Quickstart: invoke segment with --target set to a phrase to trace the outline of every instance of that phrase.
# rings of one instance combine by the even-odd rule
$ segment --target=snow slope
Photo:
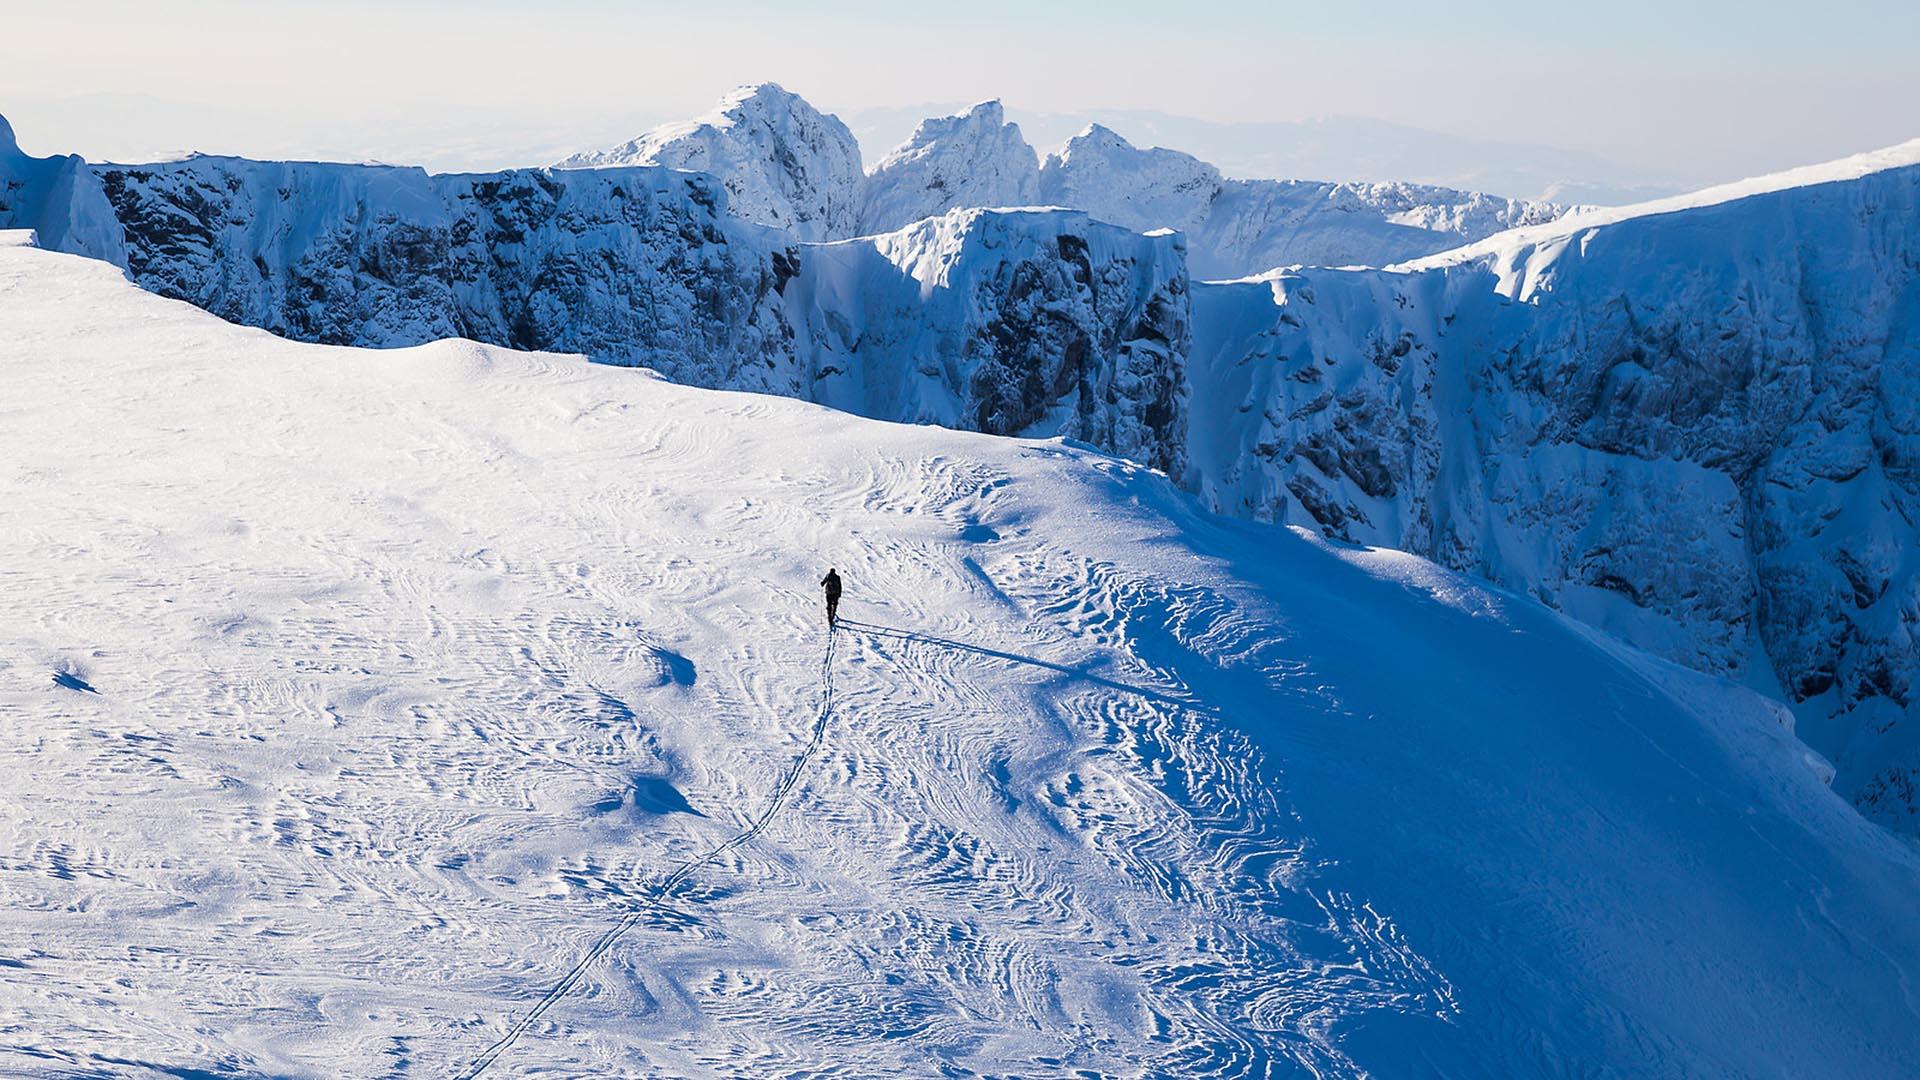
[[[1579,215],[1385,271],[1306,270],[1196,289],[1190,386],[1193,477],[1212,504],[1235,514],[1312,525],[1334,535],[1415,552],[1529,593],[1589,623],[1693,668],[1728,675],[1796,703],[1804,737],[1837,764],[1837,787],[1875,819],[1909,833],[1920,826],[1920,560],[1920,414],[1915,413],[1920,347],[1920,141],[1879,153],[1634,208]]]
[[[12,553],[0,570],[0,896],[0,1073],[43,1077],[456,1075],[512,1029],[613,928],[625,926],[485,1075],[1836,1076],[1909,1077],[1920,1054],[1920,928],[1911,917],[1920,857],[1830,795],[1773,706],[1746,692],[1618,649],[1533,604],[1405,556],[1202,515],[1159,475],[1073,447],[863,421],[792,400],[679,388],[642,373],[455,341],[385,353],[286,342],[133,288],[105,263],[0,246],[1,525]],[[829,562],[848,578],[850,623],[829,643],[814,583]],[[758,834],[700,863],[761,819],[784,784],[788,793]]]
[[[758,223],[790,230],[798,239],[816,241],[854,236],[860,223],[863,173],[857,140],[837,117],[821,113],[799,97],[772,83],[741,87],[724,98],[713,112],[696,120],[663,126],[616,147],[571,155],[556,164],[561,169],[607,166],[657,165],[712,174],[728,189],[732,212]]]
[[[1920,829],[1920,733],[1913,687],[1920,617],[1910,562],[1915,421],[1911,418],[1914,146],[1632,208],[1583,213],[1377,272],[1316,271],[1192,288],[1189,243],[1220,244],[1219,221],[1256,221],[1249,237],[1272,235],[1295,185],[1233,186],[1183,154],[1136,150],[1093,132],[1071,156],[1089,189],[1139,195],[1113,214],[1136,224],[1201,215],[1189,236],[1141,235],[1073,211],[957,211],[872,237],[816,246],[734,219],[712,178],[653,166],[432,177],[417,170],[200,157],[145,167],[27,158],[0,144],[0,224],[33,225],[51,246],[122,261],[137,282],[237,320],[308,340],[382,346],[416,344],[456,334],[514,347],[576,350],[697,385],[784,393],[879,418],[1034,436],[1065,435],[1163,470],[1226,512],[1410,550],[1526,592],[1659,655],[1796,702],[1806,739],[1837,763],[1839,789],[1893,828]],[[928,130],[926,170],[940,154],[1019,139],[987,106]],[[1471,207],[1419,204],[1404,211],[1437,231],[1488,227]],[[1333,212],[1369,236],[1378,218]],[[1267,200],[1251,217],[1221,207]]]

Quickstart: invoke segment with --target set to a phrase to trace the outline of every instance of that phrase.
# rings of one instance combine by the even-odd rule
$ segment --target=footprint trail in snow
[[[652,895],[641,898],[642,905],[666,907],[678,885],[699,868],[757,836],[781,809],[801,774],[820,747],[832,714],[833,697],[832,666],[835,637],[830,631],[821,670],[822,698],[810,741],[776,790],[763,813],[742,831],[705,853],[680,864],[661,881]],[[574,988],[587,966],[600,959],[615,942],[641,920],[639,909],[622,916],[540,1001],[457,1076],[462,1080],[472,1080],[490,1068],[536,1020]]]

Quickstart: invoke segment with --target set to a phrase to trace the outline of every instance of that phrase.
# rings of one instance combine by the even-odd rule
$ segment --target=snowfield
[[[1407,556],[1205,514],[1157,473],[1083,448],[860,420],[795,400],[676,387],[642,372],[455,341],[386,352],[288,342],[136,289],[110,264],[0,245],[0,527],[10,555],[0,566],[0,1073],[36,1077],[634,1076],[1913,1076],[1920,1059],[1920,854],[1833,796],[1776,703],[1622,648],[1535,604]],[[825,633],[816,582],[830,564],[849,582],[842,630]]]

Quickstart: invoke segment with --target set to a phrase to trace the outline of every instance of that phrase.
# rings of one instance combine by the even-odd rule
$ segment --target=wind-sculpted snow
[[[790,230],[797,239],[814,241],[854,236],[860,226],[863,175],[858,144],[844,123],[773,83],[743,87],[724,98],[711,114],[690,122],[664,126],[614,148],[572,155],[557,164],[562,170],[604,166],[654,165],[706,173],[717,177],[729,193],[731,211],[757,223]]]
[[[866,176],[861,233],[869,234],[889,232],[957,208],[1028,207],[1038,202],[1039,163],[1032,148],[1027,144],[1016,125],[1006,122],[1000,101],[978,103],[965,114],[925,120],[908,141],[882,158]]]
[[[1183,369],[1190,336],[1188,287],[1179,237],[1168,234],[1144,236],[1092,221],[1084,214],[1060,211],[959,211],[888,234],[806,249],[801,272],[785,293],[805,362],[815,376],[811,399],[856,413],[1003,434],[1064,434],[1177,475],[1185,471],[1186,391]]]
[[[1332,535],[1407,549],[1531,593],[1587,622],[1699,670],[1729,675],[1797,703],[1803,737],[1836,762],[1836,786],[1874,819],[1908,831],[1920,824],[1920,717],[1912,680],[1920,665],[1920,537],[1913,524],[1920,506],[1920,170],[1913,146],[1779,185],[1759,181],[1727,192],[1538,228],[1396,272],[1307,271],[1198,291],[1195,313],[1193,476],[1211,502],[1235,514],[1314,525]]]
[[[1920,974],[1920,854],[1862,821],[1826,789],[1768,701],[1611,645],[1534,604],[1397,553],[1341,549],[1282,529],[1211,517],[1146,469],[1070,447],[875,423],[780,398],[685,389],[638,372],[457,342],[382,353],[285,342],[134,289],[100,262],[0,246],[0,361],[8,386],[0,640],[0,890],[0,1073],[30,1076],[456,1076],[560,989],[484,1075],[647,1076],[1700,1076],[1908,1077],[1920,1043],[1911,986]],[[829,652],[815,581],[829,563],[846,577],[845,622]]]

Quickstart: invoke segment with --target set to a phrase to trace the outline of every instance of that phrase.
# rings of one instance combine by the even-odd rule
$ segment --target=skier
[[[821,582],[825,592],[826,609],[830,630],[837,625],[837,607],[842,591],[842,583],[840,577],[835,569],[831,567]]]

